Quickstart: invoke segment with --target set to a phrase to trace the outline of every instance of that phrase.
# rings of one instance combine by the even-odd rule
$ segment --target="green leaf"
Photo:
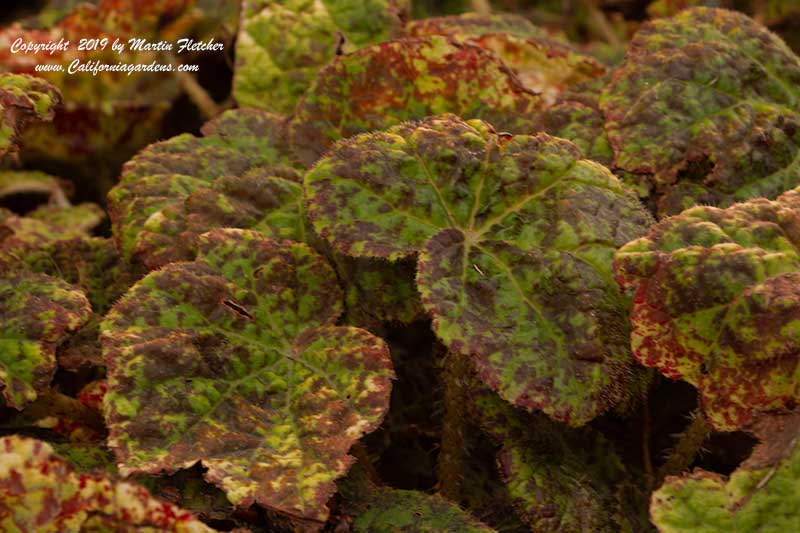
[[[233,92],[240,105],[264,108],[270,111],[291,113],[300,97],[312,82],[318,71],[333,59],[338,53],[349,52],[367,45],[387,40],[399,27],[409,2],[405,0],[370,0],[366,2],[355,0],[328,0],[319,2],[278,0],[245,0],[243,8],[242,21],[236,45],[236,65]]]
[[[253,228],[277,238],[302,240],[304,234],[299,177],[287,155],[281,139],[282,117],[252,109],[227,111],[203,127],[204,137],[199,138],[186,134],[149,146],[125,165],[120,182],[109,194],[109,209],[114,235],[126,261],[143,263],[148,269],[154,269],[173,261],[193,259],[199,234],[214,228],[230,226]]]
[[[665,483],[652,496],[650,510],[652,521],[662,533],[675,533],[689,531],[700,531],[711,533],[737,531],[794,531],[800,523],[800,490],[800,446],[796,435],[800,422],[796,413],[779,422],[762,435],[763,442],[757,446],[750,458],[728,477],[699,469],[680,477],[668,477]]]
[[[357,532],[382,533],[407,532],[428,532],[455,531],[469,533],[492,532],[493,529],[481,523],[463,511],[456,505],[437,495],[429,495],[418,491],[381,488],[376,490],[373,496],[367,504],[367,509],[356,517],[353,524],[353,530]]]
[[[10,532],[75,533],[86,531],[148,531],[154,533],[209,533],[215,531],[196,519],[188,512],[153,498],[147,490],[135,484],[117,480],[105,474],[80,474],[75,472],[68,463],[55,455],[51,446],[43,441],[14,435],[0,438],[0,529]]]
[[[345,293],[346,323],[371,329],[385,322],[408,324],[426,316],[415,283],[416,261],[412,260],[399,261],[392,263],[383,259],[369,258],[355,258],[333,251],[334,265],[344,285]]]
[[[450,532],[481,533],[495,531],[461,509],[457,505],[438,495],[430,495],[419,491],[394,489],[387,487],[377,486],[367,479],[365,473],[359,468],[354,468],[352,473],[339,484],[344,498],[343,509],[349,515],[353,515],[352,530],[358,533],[435,532]]]
[[[7,273],[31,271],[57,277],[77,286],[86,293],[94,311],[101,314],[106,312],[111,305],[134,281],[132,274],[122,262],[112,240],[98,237],[89,237],[87,232],[105,217],[103,211],[94,204],[83,204],[68,208],[52,208],[48,206],[35,210],[26,217],[10,216],[0,223],[0,234],[8,234],[0,243],[0,271]]]
[[[633,326],[631,341],[634,357],[644,365],[655,367],[671,379],[683,379],[698,388],[704,409],[713,427],[724,432],[744,428],[758,412],[793,406],[800,398],[796,382],[799,371],[797,354],[800,349],[800,259],[797,219],[800,208],[800,190],[795,189],[772,201],[757,199],[725,208],[695,207],[653,226],[647,236],[629,243],[617,253],[616,272],[621,285],[637,288],[630,320]]]
[[[533,37],[538,38],[546,38],[550,37],[547,31],[535,25],[529,20],[523,16],[509,13],[491,14],[462,13],[464,14],[419,19],[410,21],[405,28],[409,37],[417,38],[435,35],[441,35],[451,37],[461,42],[476,36],[501,33],[523,38]]]
[[[88,237],[87,232],[87,227],[83,225],[71,225],[55,224],[41,218],[28,216],[23,217],[11,214],[0,222],[0,227],[2,231],[0,243],[0,249],[6,257],[15,257],[22,254],[23,250],[35,252],[40,247],[62,240],[84,237]],[[63,217],[69,219],[72,215],[84,212],[82,208],[75,210],[71,208]],[[94,211],[94,206],[89,210]],[[94,222],[90,221],[87,226]]]
[[[615,164],[623,170],[633,173],[658,205],[659,214],[668,215],[700,203],[724,206],[734,202],[762,196],[773,198],[800,183],[800,60],[780,39],[746,16],[725,10],[695,8],[684,11],[672,19],[660,19],[645,24],[632,41],[623,64],[613,75],[600,103],[606,118],[606,128],[615,153]]]
[[[497,456],[501,477],[507,485],[510,497],[521,519],[534,531],[643,531],[647,522],[647,516],[638,516],[643,492],[634,482],[613,445],[598,433],[588,428],[573,429],[557,423],[538,413],[526,413],[514,408],[485,387],[471,382],[469,413],[482,429],[502,446]]]
[[[309,213],[317,233],[342,252],[357,257],[383,257],[393,261],[419,253],[417,285],[438,337],[452,350],[474,359],[482,379],[512,403],[530,409],[541,409],[552,417],[576,426],[585,423],[625,398],[631,360],[627,332],[627,301],[612,278],[611,263],[616,247],[644,232],[650,218],[635,198],[605,167],[579,158],[579,150],[567,141],[542,134],[534,136],[499,134],[483,121],[464,122],[451,114],[395,127],[383,133],[365,134],[338,144],[305,177]]]
[[[61,95],[57,88],[39,78],[27,75],[0,74],[0,157],[18,150],[19,136],[28,123],[35,121],[47,121],[52,120],[56,108],[61,102]]]
[[[44,221],[62,230],[64,235],[74,234],[76,236],[88,236],[106,220],[106,214],[102,207],[93,203],[82,203],[77,205],[67,207],[48,205],[41,206],[30,212],[25,216],[35,219]]]
[[[540,129],[552,135],[569,140],[579,147],[585,157],[608,167],[612,166],[614,154],[604,128],[605,122],[602,114],[597,108],[596,102],[591,98],[572,99],[568,97],[549,107],[540,114],[536,129]]]
[[[23,171],[1,170],[0,175],[0,198],[21,194],[37,194],[46,195],[48,201],[51,205],[60,206],[67,205],[67,197],[70,190],[69,183],[54,176],[38,171]]]
[[[37,392],[48,386],[56,369],[55,348],[69,333],[78,330],[91,317],[91,307],[83,293],[60,280],[41,274],[12,274],[0,278],[0,382],[7,405],[19,409],[37,398]]]
[[[531,116],[542,106],[542,99],[527,89],[522,83],[495,54],[469,43],[459,44],[441,36],[431,36],[423,39],[406,39],[375,45],[345,56],[341,56],[323,70],[299,104],[290,125],[290,134],[295,151],[304,162],[311,165],[334,141],[363,132],[381,129],[409,120],[442,113],[454,113],[465,118],[481,118],[489,121],[497,128],[515,132],[526,131]]]
[[[173,471],[201,462],[207,468],[206,479],[222,488],[234,504],[245,507],[254,502],[293,516],[320,521],[327,519],[326,502],[335,490],[334,480],[344,474],[353,460],[346,452],[361,435],[376,429],[387,410],[393,370],[385,342],[360,329],[334,325],[342,309],[342,295],[331,267],[305,244],[273,241],[253,231],[222,229],[201,236],[199,257],[192,263],[173,263],[139,281],[112,309],[102,325],[103,352],[108,366],[109,388],[105,401],[111,448],[116,451],[121,473]]]

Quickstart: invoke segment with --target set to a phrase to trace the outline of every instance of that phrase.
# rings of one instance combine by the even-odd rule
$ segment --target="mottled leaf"
[[[684,9],[697,6],[720,7],[742,11],[762,23],[769,26],[778,26],[783,25],[791,27],[792,18],[800,14],[800,6],[793,0],[656,0],[647,5],[647,14],[653,18],[657,17],[674,16]]]
[[[191,512],[204,522],[211,523],[224,520],[226,525],[233,521],[238,522],[235,514],[236,510],[228,500],[224,492],[217,487],[204,481],[201,467],[196,467],[188,470],[182,470],[172,475],[164,476],[140,475],[133,478],[135,482],[147,488],[155,497],[178,506]],[[250,529],[233,530],[234,533],[248,533]]]
[[[384,322],[391,322],[408,324],[425,316],[415,282],[416,263],[413,259],[391,263],[385,260],[373,258],[355,258],[334,251],[333,255],[336,269],[344,285],[346,314],[347,323],[370,329]]]
[[[410,21],[406,26],[407,36],[416,38],[434,35],[442,35],[451,37],[462,42],[472,37],[488,34],[503,33],[522,38],[534,37],[539,38],[549,38],[548,32],[541,28],[536,26],[523,16],[509,13],[492,14],[464,13],[459,15],[425,18]]]
[[[91,316],[91,307],[83,293],[60,280],[41,274],[14,274],[0,278],[0,382],[7,405],[19,409],[37,398],[37,392],[49,385],[56,368],[55,347],[63,338],[83,325]]]
[[[573,429],[554,422],[537,413],[526,413],[514,408],[485,387],[471,383],[469,412],[477,422],[494,440],[502,445],[497,457],[501,476],[507,485],[510,497],[521,519],[534,531],[643,531],[648,517],[638,515],[643,491],[637,487],[613,445],[599,434],[587,428]]]
[[[74,446],[76,450],[62,453],[65,458],[81,471],[88,470],[90,465],[101,463],[101,468],[106,469],[104,462],[113,465],[109,460],[110,452],[104,445],[106,436],[101,414],[103,396],[106,390],[105,379],[88,383],[80,391],[75,399],[52,388],[46,391],[9,422],[9,428],[29,427],[29,426],[46,429],[67,439],[68,443]],[[62,452],[70,446],[56,446],[57,451]]]
[[[0,249],[8,264],[8,259],[14,260],[23,255],[28,250],[36,250],[41,247],[58,240],[86,236],[82,228],[77,229],[66,226],[58,226],[35,218],[19,216],[11,213],[0,222]]]
[[[76,472],[91,472],[104,471],[110,474],[116,474],[116,468],[114,454],[105,446],[104,441],[100,443],[90,443],[86,442],[78,443],[71,441],[58,443],[58,442],[49,443],[58,455],[66,461]]]
[[[366,2],[355,0],[337,0],[292,2],[287,0],[245,0],[236,49],[237,62],[234,81],[234,95],[240,105],[264,108],[270,111],[292,113],[298,100],[314,79],[318,71],[337,55],[371,44],[388,40],[398,29],[409,4],[408,0],[373,0]]]
[[[541,95],[547,104],[552,104],[569,88],[586,81],[602,77],[607,69],[596,60],[579,52],[570,46],[550,39],[524,39],[501,33],[484,35],[470,40],[472,43],[494,52],[512,69],[527,88]]]
[[[89,531],[202,533],[215,531],[196,519],[189,513],[172,505],[154,499],[147,490],[132,483],[119,481],[103,474],[77,474],[69,464],[54,454],[52,447],[43,441],[18,436],[0,437],[0,529],[10,532],[67,533]]]
[[[600,101],[617,166],[631,173],[650,190],[661,214],[673,214],[698,203],[726,206],[734,202],[761,196],[774,197],[800,183],[800,60],[778,37],[742,14],[716,9],[696,8],[685,11],[671,19],[656,20],[645,24],[632,41],[623,64],[614,74]]]
[[[754,451],[752,456],[728,477],[699,469],[680,477],[668,477],[666,481],[652,496],[650,510],[652,520],[661,532],[668,533],[699,531],[710,533],[737,531],[779,532],[796,530],[800,524],[800,447],[797,436],[800,420],[796,414],[768,424],[769,433],[762,435],[763,441]]]
[[[438,495],[431,495],[411,490],[401,490],[374,485],[359,468],[340,483],[345,501],[343,505],[346,512],[354,517],[352,527],[356,533],[437,532],[451,532],[479,533],[495,531],[461,509],[457,505]]]
[[[67,207],[48,205],[41,206],[30,212],[25,216],[35,219],[44,221],[62,230],[65,234],[73,234],[77,236],[83,236],[88,235],[106,220],[106,214],[101,206],[89,202]]]
[[[363,132],[386,128],[406,120],[423,118],[440,113],[454,113],[465,118],[479,118],[487,120],[500,129],[516,132],[526,131],[530,116],[542,106],[542,99],[528,90],[516,76],[495,54],[469,43],[460,44],[440,35],[421,39],[407,39],[375,45],[338,58],[321,72],[298,106],[289,128],[295,151],[304,162],[311,165],[334,141]]]
[[[106,397],[106,415],[110,431],[109,445],[116,451],[121,473],[173,471],[201,462],[208,470],[205,477],[222,488],[234,504],[245,507],[254,502],[296,517],[322,521],[327,518],[326,502],[335,489],[333,481],[346,472],[353,459],[346,452],[361,435],[377,428],[388,406],[392,366],[385,343],[359,328],[333,326],[342,309],[342,295],[331,267],[305,244],[274,241],[252,231],[228,229],[214,231],[201,236],[199,258],[191,263],[174,263],[148,275],[133,287],[108,314],[103,324],[103,349],[108,367],[109,391]]]
[[[57,355],[59,368],[70,371],[80,371],[86,368],[105,366],[100,345],[99,332],[99,323],[103,316],[95,314],[89,322],[58,347]],[[108,303],[113,304],[116,300]]]
[[[650,218],[638,202],[609,171],[596,163],[580,159],[578,149],[567,141],[541,134],[535,136],[496,134],[489,124],[478,120],[464,122],[451,114],[395,127],[385,132],[362,135],[338,144],[305,176],[309,213],[317,233],[342,252],[357,257],[383,257],[394,261],[419,253],[417,284],[437,334],[451,350],[474,358],[482,379],[512,403],[530,409],[542,409],[553,418],[578,426],[625,398],[631,357],[627,335],[627,302],[612,278],[611,263],[616,247],[644,232]]]
[[[95,224],[103,213],[95,204],[82,205],[64,209],[41,208],[31,213],[30,217],[11,216],[0,223],[0,272],[36,272],[60,278],[81,288],[87,295],[95,312],[104,314],[110,306],[134,281],[133,275],[122,262],[112,240],[98,237],[89,237],[86,231]]]
[[[542,95],[545,102],[551,105],[564,90],[578,83],[603,76],[606,70],[604,66],[591,57],[582,54],[564,42],[553,39],[547,32],[534,26],[526,19],[513,15],[479,15],[472,13],[456,16],[409,22],[408,31],[412,37],[426,37],[432,35],[447,35],[461,42],[469,42],[496,53],[517,75],[527,88]]]
[[[61,95],[57,88],[40,78],[26,75],[0,74],[0,157],[18,150],[19,136],[28,123],[35,121],[47,121],[52,120],[56,108],[61,102]]]
[[[644,365],[656,367],[669,378],[686,380],[698,388],[704,409],[712,425],[718,430],[729,431],[745,427],[757,412],[793,406],[800,398],[797,382],[800,372],[800,250],[800,192],[796,188],[773,201],[758,199],[725,208],[695,207],[653,226],[647,236],[629,243],[617,253],[616,272],[620,284],[636,288],[631,320],[633,327],[631,342],[634,357]]]
[[[42,195],[52,206],[64,206],[68,203],[67,198],[71,190],[69,182],[39,171],[13,171],[5,170],[0,172],[0,198],[16,195],[29,194]]]
[[[231,226],[252,228],[278,238],[303,239],[303,226],[300,208],[301,192],[298,175],[287,156],[281,140],[282,118],[252,108],[227,112],[205,125],[201,139],[187,133],[149,146],[125,165],[120,182],[109,194],[109,209],[114,235],[126,261],[140,262],[152,270],[175,260],[192,259],[198,235],[213,228]]]
[[[612,166],[614,154],[604,129],[605,122],[601,112],[589,102],[567,99],[558,102],[544,110],[539,116],[535,123],[539,129],[555,136],[569,140],[579,147],[584,157],[598,162],[606,166]]]

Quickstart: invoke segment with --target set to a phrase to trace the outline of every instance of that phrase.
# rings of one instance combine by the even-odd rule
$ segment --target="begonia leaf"
[[[662,215],[674,214],[699,203],[724,206],[754,197],[773,197],[800,184],[800,60],[779,38],[751,19],[741,14],[719,9],[695,8],[684,11],[672,19],[660,19],[646,23],[632,41],[622,66],[616,70],[600,101],[617,167],[631,173],[650,190]]]
[[[56,368],[55,348],[64,337],[80,328],[91,317],[91,307],[83,293],[60,280],[45,275],[21,273],[8,275],[0,278],[0,383],[3,387],[3,395],[7,405],[19,409],[37,398],[37,392],[49,385]]]
[[[0,157],[18,150],[19,137],[28,123],[35,121],[47,121],[52,120],[56,107],[61,103],[61,95],[57,88],[40,78],[26,75],[8,74],[0,74]]]
[[[478,533],[493,532],[493,529],[483,524],[451,502],[438,495],[430,495],[419,491],[382,488],[375,490],[364,511],[356,517],[353,523],[353,531],[366,533],[427,532],[455,531],[467,533]]]
[[[616,273],[621,285],[637,288],[630,320],[633,327],[631,342],[634,357],[644,365],[655,367],[668,377],[687,381],[698,388],[706,415],[717,430],[730,431],[745,427],[758,412],[789,407],[800,401],[800,391],[796,385],[799,375],[800,330],[797,325],[800,311],[800,251],[798,247],[800,231],[800,190],[795,189],[773,201],[758,199],[724,208],[694,207],[654,225],[647,235],[622,247],[616,257]]]
[[[105,215],[95,204],[82,204],[68,208],[39,208],[25,217],[12,215],[0,223],[0,273],[32,271],[60,278],[77,286],[85,292],[95,312],[103,314],[111,305],[134,281],[132,274],[122,261],[112,240],[88,235],[88,231]]]
[[[581,82],[603,76],[606,70],[603,65],[591,57],[582,54],[565,42],[558,41],[522,17],[511,15],[487,15],[466,14],[411,22],[408,26],[409,35],[416,37],[426,37],[432,35],[447,35],[461,42],[469,42],[496,53],[517,75],[527,88],[542,95],[545,102],[552,104],[562,92],[571,86]]]
[[[404,121],[442,113],[453,113],[468,119],[479,118],[487,120],[499,129],[520,132],[526,128],[531,115],[541,107],[543,99],[526,88],[513,72],[493,53],[470,43],[459,44],[443,36],[431,36],[423,39],[406,39],[375,45],[345,56],[340,56],[321,72],[299,104],[290,125],[290,134],[295,151],[304,162],[311,165],[334,141],[363,132],[386,128]]]
[[[412,260],[400,261],[392,263],[382,259],[372,258],[354,258],[334,251],[333,256],[336,269],[344,283],[346,315],[347,323],[367,328],[385,322],[410,323],[425,316],[415,282],[416,262]]]
[[[535,25],[528,19],[523,16],[509,13],[483,14],[473,13],[464,13],[459,15],[425,18],[411,21],[407,24],[406,29],[408,36],[416,38],[434,35],[442,35],[451,37],[459,41],[463,41],[472,37],[488,34],[501,33],[524,38],[530,37],[545,38],[550,37],[547,31]]]
[[[215,531],[196,519],[188,512],[153,498],[146,489],[130,482],[118,481],[104,474],[80,474],[75,472],[68,463],[56,455],[50,445],[42,441],[14,435],[0,438],[0,528],[7,532],[76,533],[86,531],[110,531],[122,532],[145,531],[153,533],[209,533]]]
[[[344,499],[343,510],[349,515],[353,515],[352,530],[358,533],[435,532],[449,531],[471,533],[482,533],[495,531],[440,495],[431,495],[420,491],[395,489],[376,485],[369,480],[361,468],[354,468],[350,475],[339,484]]]
[[[224,228],[201,236],[199,256],[194,262],[171,264],[143,278],[113,307],[102,325],[103,348],[108,368],[109,388],[105,401],[110,437],[122,474],[179,470],[201,461],[208,470],[205,477],[222,488],[234,504],[245,507],[253,502],[304,519],[323,521],[328,517],[325,503],[335,490],[334,480],[345,473],[353,460],[346,452],[361,435],[377,428],[388,406],[393,371],[387,347],[382,340],[359,328],[334,326],[342,308],[342,295],[332,268],[305,244],[271,240],[256,232]]]
[[[44,221],[62,230],[63,234],[73,234],[77,236],[87,236],[106,220],[106,214],[102,207],[96,204],[88,202],[66,207],[50,205],[41,206],[26,214],[26,217]]]
[[[234,95],[240,105],[264,108],[273,111],[291,113],[297,101],[314,79],[318,71],[339,53],[348,52],[367,45],[388,40],[399,28],[408,4],[407,0],[373,0],[366,2],[355,0],[329,0],[317,2],[306,1],[296,2],[284,0],[245,0],[236,50],[237,63],[234,81]]]
[[[573,84],[560,94],[556,102],[541,110],[530,122],[527,131],[534,132],[541,131],[571,141],[579,147],[584,157],[598,162],[609,168],[613,168],[614,153],[605,130],[605,119],[599,108],[599,99],[609,77],[607,73],[605,76],[592,78]],[[625,173],[615,169],[615,174],[627,185],[636,188],[637,184],[630,180],[625,179]]]
[[[199,139],[185,135],[147,147],[125,166],[121,183],[109,195],[112,218],[116,235],[121,239],[123,250],[130,249],[130,260],[140,260],[150,269],[158,268],[170,262],[195,258],[198,235],[218,227],[231,227],[255,230],[269,237],[302,241],[316,247],[320,244],[308,230],[300,174],[288,156],[281,134],[283,118],[256,110],[239,110],[222,114],[202,127],[205,137]],[[352,324],[365,326],[384,321],[410,322],[419,316],[421,306],[413,284],[414,266],[401,267],[385,262],[332,257],[345,283],[348,314]]]
[[[34,194],[46,196],[47,201],[52,205],[63,206],[67,204],[67,197],[71,191],[70,184],[66,181],[40,171],[22,171],[0,170],[0,198],[22,194]]]
[[[523,412],[510,405],[484,386],[472,382],[469,411],[480,427],[502,446],[497,455],[497,462],[501,476],[508,488],[510,498],[520,518],[534,531],[640,531],[647,521],[647,516],[637,516],[637,506],[631,504],[642,497],[644,491],[638,490],[614,446],[600,434],[588,428],[573,429],[549,420],[541,414]]]
[[[627,333],[627,301],[613,280],[611,263],[615,249],[634,236],[643,235],[650,219],[635,197],[603,166],[580,158],[578,149],[567,141],[542,134],[534,136],[498,134],[486,122],[445,115],[417,123],[407,123],[379,133],[361,135],[337,144],[305,177],[309,215],[318,234],[343,253],[357,257],[380,257],[395,260],[419,254],[417,285],[438,337],[453,351],[473,357],[482,379],[509,401],[528,409],[541,409],[553,418],[579,426],[624,399],[631,363]]]
[[[57,390],[57,385],[42,393],[34,403],[28,405],[8,422],[9,428],[24,428],[33,427],[48,430],[57,436],[59,441],[65,438],[68,444],[64,445],[53,443],[59,453],[79,470],[86,471],[92,465],[100,465],[101,470],[114,463],[110,459],[114,455],[104,446],[106,435],[101,413],[103,396],[106,388],[105,379],[89,383],[78,392],[77,398],[73,398]],[[68,450],[70,444],[75,446],[75,452]]]
[[[49,443],[60,457],[70,464],[71,467],[78,472],[91,472],[104,471],[110,474],[116,474],[116,467],[113,454],[104,444],[104,442],[99,443],[66,441],[67,442],[53,442]]]
[[[650,509],[652,521],[662,533],[675,533],[687,531],[701,531],[709,533],[721,533],[733,531],[793,531],[800,523],[800,447],[797,436],[800,419],[796,414],[776,418],[779,426],[766,426],[758,429],[769,429],[769,433],[761,435],[762,441],[747,460],[728,477],[698,468],[680,477],[672,476],[652,495]]]
[[[494,52],[512,69],[527,88],[541,95],[546,103],[553,104],[559,96],[569,88],[585,81],[602,77],[606,72],[606,67],[590,56],[584,55],[568,45],[549,39],[520,38],[500,33],[479,36],[468,41],[472,43]]]
[[[281,143],[282,118],[253,108],[225,112],[204,127],[205,136],[200,138],[185,134],[147,147],[124,166],[120,182],[109,194],[109,209],[115,238],[127,262],[141,262],[151,270],[173,261],[191,259],[198,235],[215,227],[235,226],[255,228],[278,238],[302,239],[303,224],[298,205],[301,198],[300,179]]]

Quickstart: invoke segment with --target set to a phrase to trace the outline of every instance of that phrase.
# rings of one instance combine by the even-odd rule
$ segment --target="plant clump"
[[[51,0],[15,7],[0,20],[0,225],[0,531],[299,532],[779,531],[797,530],[800,459],[800,67],[791,2],[718,2],[741,11],[694,6],[698,1],[559,2],[431,0]],[[198,64],[195,71],[69,74],[55,67],[75,62]],[[12,53],[10,43],[63,40],[88,39],[94,48]],[[170,52],[168,44],[180,38],[217,43],[217,51]]]

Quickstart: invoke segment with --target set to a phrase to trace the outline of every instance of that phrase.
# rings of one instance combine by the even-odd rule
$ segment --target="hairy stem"
[[[362,466],[365,473],[370,482],[376,485],[382,485],[383,483],[381,478],[375,467],[367,449],[363,442],[358,441],[351,448],[350,453],[357,459],[358,463]]]
[[[645,395],[643,402],[642,452],[645,475],[645,481],[648,492],[653,490],[655,482],[655,476],[652,464],[650,449],[651,423],[648,397]]]
[[[679,474],[687,469],[691,464],[701,449],[704,442],[711,433],[710,427],[702,411],[699,408],[691,414],[692,419],[688,426],[680,436],[675,447],[662,467],[658,470],[657,483],[660,485],[667,476]]]
[[[466,425],[466,403],[468,399],[465,386],[467,377],[470,370],[468,359],[464,356],[448,352],[443,361],[442,382],[443,380],[444,407],[443,426],[441,444],[437,467],[439,493],[456,502],[460,500],[463,477],[463,468],[465,459],[464,436]]]

